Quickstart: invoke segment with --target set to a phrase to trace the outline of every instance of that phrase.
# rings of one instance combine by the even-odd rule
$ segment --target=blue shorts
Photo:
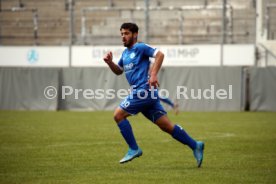
[[[160,101],[156,91],[153,93],[155,93],[154,97],[156,98],[152,98],[149,91],[148,90],[148,94],[146,97],[144,92],[140,93],[140,95],[136,94],[131,94],[126,97],[120,104],[120,108],[121,108],[127,112],[132,115],[138,114],[140,112],[147,118],[154,123],[154,122],[162,116],[166,114],[167,114],[163,107],[160,103]]]

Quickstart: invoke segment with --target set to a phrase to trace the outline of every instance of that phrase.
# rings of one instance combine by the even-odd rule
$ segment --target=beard
[[[132,36],[129,40],[124,42],[123,45],[126,47],[131,47],[132,46],[134,42],[134,38]]]

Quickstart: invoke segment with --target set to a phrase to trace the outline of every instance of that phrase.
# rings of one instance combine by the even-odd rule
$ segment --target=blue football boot
[[[125,163],[132,160],[137,157],[140,157],[142,155],[142,151],[139,147],[137,150],[134,150],[130,148],[129,149],[127,153],[120,161],[121,165],[123,163]]]
[[[204,143],[200,141],[197,141],[197,145],[196,147],[193,151],[194,157],[196,158],[197,162],[198,169],[201,165],[203,160],[203,159]]]

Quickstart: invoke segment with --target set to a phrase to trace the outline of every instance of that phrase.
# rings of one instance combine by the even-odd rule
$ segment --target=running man
[[[179,112],[178,106],[179,107],[178,103],[174,102],[173,102],[167,97],[159,96],[160,101],[170,106],[173,110],[176,116]]]
[[[127,79],[132,89],[131,93],[126,97],[114,111],[114,120],[116,121],[122,135],[129,147],[128,151],[124,157],[120,161],[120,163],[125,163],[133,159],[142,155],[142,150],[137,144],[130,123],[127,118],[128,116],[136,114],[140,112],[147,118],[159,127],[160,129],[169,134],[174,138],[191,149],[197,162],[197,167],[201,166],[203,158],[204,143],[200,141],[197,141],[190,137],[181,126],[173,124],[169,119],[166,112],[160,103],[157,90],[159,85],[157,76],[158,72],[161,67],[164,58],[164,54],[160,51],[151,47],[146,44],[137,42],[138,34],[138,26],[134,23],[123,23],[120,29],[122,42],[126,48],[122,54],[122,55],[117,65],[113,61],[112,52],[108,52],[103,59],[109,67],[116,75],[120,75],[124,72]],[[156,59],[150,74],[148,74],[150,63],[149,58],[152,57]]]
[[[160,101],[170,106],[173,110],[176,116],[179,112],[179,106],[177,102],[176,101],[174,102],[167,97],[163,96],[159,96]],[[152,58],[150,58],[150,63],[149,76],[150,76],[153,66]],[[138,43],[140,43],[139,41]]]

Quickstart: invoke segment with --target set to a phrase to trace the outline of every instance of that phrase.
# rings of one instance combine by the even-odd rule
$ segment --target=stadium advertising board
[[[255,45],[250,45],[246,44],[248,45],[226,45],[224,46],[223,65],[226,66],[254,66],[255,64]]]
[[[220,66],[221,52],[221,45],[184,45],[180,46],[176,45],[159,45],[157,46],[152,46],[157,48],[162,51],[166,55],[162,66]],[[74,46],[72,50],[72,66],[80,67],[84,66],[99,67],[106,66],[102,59],[105,53],[109,51],[113,51],[113,61],[118,62],[120,58],[121,54],[125,48],[121,46]],[[224,60],[223,65],[233,65],[237,66],[250,65],[254,65],[254,57],[255,49],[254,45],[225,45],[223,48]]]
[[[121,46],[74,46],[72,49],[72,66],[81,67],[85,66],[96,67],[100,67],[107,66],[105,62],[103,60],[104,55],[108,52],[111,51],[113,54],[113,60],[114,62],[118,62],[122,53],[125,48]]]
[[[182,46],[164,46],[156,47],[160,49],[165,55],[165,59],[163,64],[167,66],[219,66],[220,64],[220,46],[218,45],[186,45]]]
[[[69,48],[66,46],[37,46],[33,47],[21,46],[6,46],[4,47],[0,47],[0,66],[13,67],[68,67],[69,65]]]
[[[219,66],[220,62],[220,58],[219,45],[198,45],[192,46],[170,46],[162,45],[160,46],[152,46],[157,48],[162,51],[165,55],[165,60],[164,58],[163,66]],[[113,51],[113,58],[114,62],[118,62],[120,58],[121,54],[125,48],[121,46],[112,46],[108,47],[100,46],[75,46],[72,50],[72,66],[106,66],[102,59],[105,53],[109,51]]]
[[[70,67],[69,54],[69,47],[65,46],[44,46],[28,47],[6,46],[4,47],[0,47],[0,66],[15,67]],[[159,45],[157,46],[152,46],[162,51],[166,55],[162,66],[220,66],[221,45]],[[122,53],[125,48],[122,46],[72,46],[72,55],[71,66],[76,67],[107,67],[103,60],[103,55],[109,51],[113,51],[113,58],[114,62],[118,62]],[[255,45],[224,45],[223,50],[223,66],[253,66],[255,63]]]

